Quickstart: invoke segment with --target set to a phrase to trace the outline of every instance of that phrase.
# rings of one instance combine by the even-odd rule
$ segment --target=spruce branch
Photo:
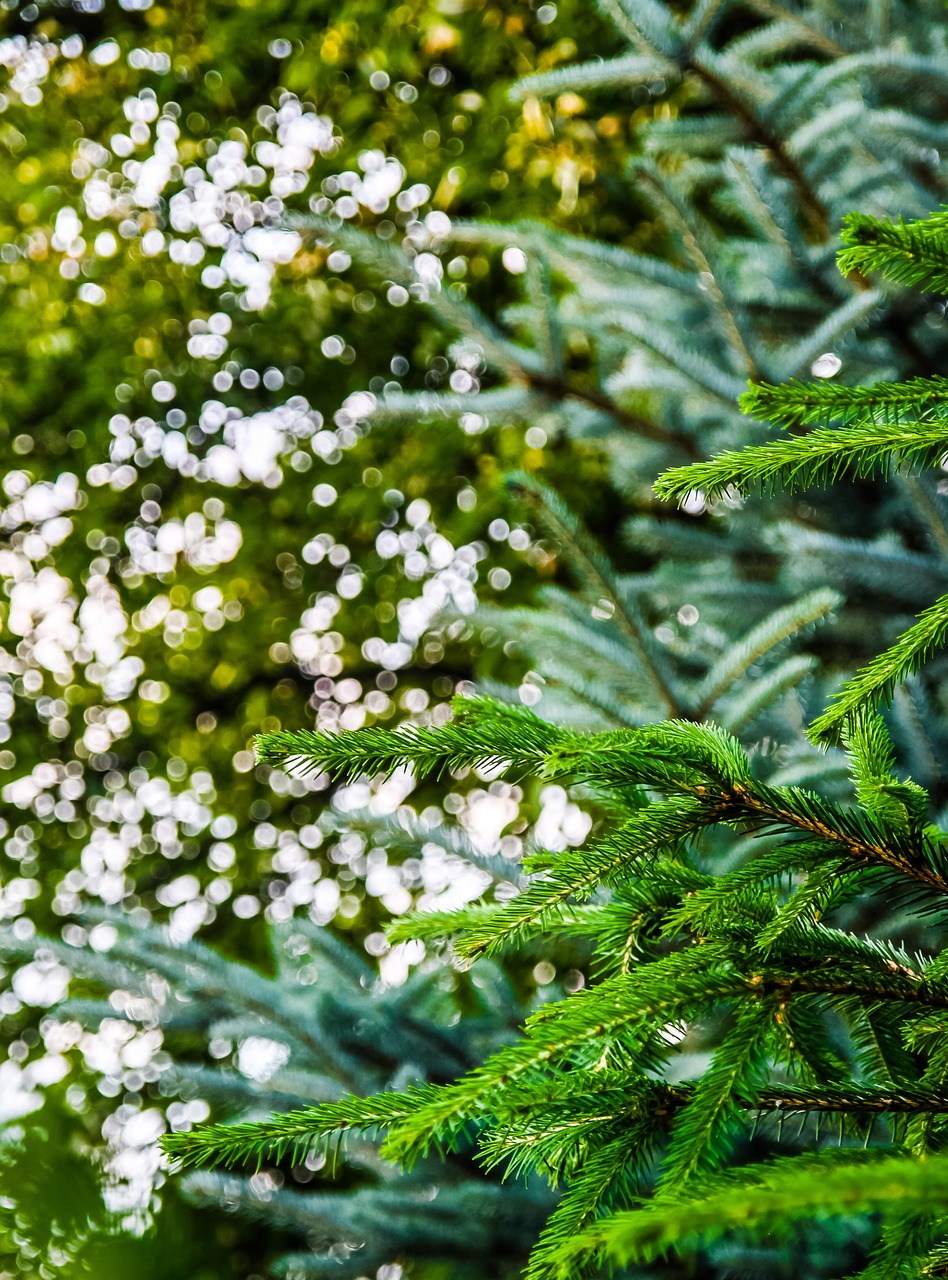
[[[613,58],[560,68],[527,76],[515,83],[509,92],[512,101],[522,101],[532,96],[547,97],[570,91],[581,94],[602,89],[629,87],[663,78],[675,77],[677,67],[663,58],[646,54],[625,54]]]
[[[844,246],[837,258],[839,269],[845,275],[856,272],[863,274],[879,273],[895,283],[943,292],[948,291],[948,212],[943,210],[926,218],[907,223],[901,219],[896,223],[859,212],[850,213],[844,220],[841,236]]]
[[[660,702],[671,715],[681,714],[681,698],[667,658],[655,640],[652,630],[626,592],[621,589],[608,559],[556,493],[524,473],[515,473],[508,478],[508,487],[527,505],[575,569],[583,586],[597,599],[604,599],[611,610],[614,622],[630,645],[650,680]]]
[[[822,1218],[890,1209],[903,1213],[923,1213],[948,1208],[948,1156],[934,1156],[924,1162],[900,1155],[846,1151],[837,1158],[796,1156],[746,1170],[715,1193],[677,1203],[658,1202],[640,1209],[611,1216],[576,1237],[562,1255],[561,1277],[588,1255],[617,1266],[653,1261],[670,1250],[677,1251],[711,1243],[730,1231],[761,1231],[787,1239],[802,1217]]]
[[[750,0],[750,7],[766,17],[792,28],[799,33],[799,37],[823,54],[833,58],[843,58],[848,51],[829,36],[827,32],[809,15],[805,15],[774,0]]]
[[[780,133],[758,108],[748,95],[742,93],[728,78],[725,68],[718,63],[710,49],[704,48],[700,55],[692,57],[685,69],[696,74],[722,106],[742,124],[748,141],[759,145],[772,155],[776,165],[791,182],[796,191],[813,240],[818,243],[825,241],[829,234],[829,220],[826,206],[799,160]]]
[[[698,705],[695,712],[697,719],[706,716],[719,699],[730,691],[734,685],[754,663],[794,634],[816,622],[841,604],[842,598],[834,591],[822,587],[778,610],[733,645],[711,669],[697,691]]]
[[[683,501],[692,493],[699,492],[712,499],[733,492],[745,495],[756,487],[769,494],[781,487],[790,493],[810,486],[832,484],[846,477],[863,478],[888,474],[894,465],[934,461],[948,451],[948,428],[943,424],[883,424],[863,423],[840,429],[818,429],[805,436],[773,440],[763,445],[724,452],[708,461],[669,469],[653,485],[660,499]]]
[[[192,1131],[167,1134],[161,1139],[162,1150],[182,1168],[232,1166],[254,1162],[259,1168],[264,1160],[278,1161],[288,1157],[300,1164],[316,1143],[352,1130],[372,1131],[387,1127],[410,1114],[431,1097],[433,1086],[420,1086],[403,1093],[379,1094],[366,1099],[351,1098],[273,1116],[265,1121],[207,1125]]]
[[[948,594],[937,600],[919,616],[917,622],[900,636],[894,644],[864,667],[835,694],[829,707],[810,726],[810,737],[817,742],[837,741],[842,733],[845,721],[865,707],[875,707],[891,698],[896,688],[920,670],[923,664],[944,648],[948,635]]]
[[[528,710],[484,699],[456,698],[452,704],[456,719],[436,729],[407,724],[393,730],[372,727],[360,730],[323,733],[308,730],[284,731],[259,735],[255,744],[259,761],[272,764],[286,764],[303,774],[321,770],[342,781],[411,766],[420,778],[456,766],[492,768],[504,765],[537,770],[553,745],[570,741],[570,736],[541,721]]]
[[[738,1110],[734,1095],[752,1093],[753,1085],[763,1078],[766,1067],[765,1050],[772,1022],[772,1010],[765,1004],[745,1003],[738,1008],[734,1025],[728,1032],[694,1089],[693,1095],[675,1122],[664,1162],[660,1194],[662,1198],[680,1192],[697,1170],[710,1161],[719,1166],[729,1154],[728,1123]]]
[[[824,800],[815,794],[798,787],[770,787],[759,785],[752,790],[738,784],[732,791],[735,806],[749,815],[756,814],[768,823],[784,829],[796,828],[816,837],[833,842],[858,862],[876,863],[897,871],[940,894],[948,894],[948,880],[937,868],[940,862],[938,846],[924,835],[887,830],[867,813],[843,809]]]
[[[731,302],[716,276],[708,253],[714,251],[702,244],[703,237],[691,206],[678,198],[656,165],[646,160],[640,160],[635,164],[633,172],[639,181],[647,185],[652,199],[667,222],[679,232],[685,253],[702,284],[704,292],[727,347],[739,364],[743,374],[752,379],[756,378],[757,370],[753,359],[749,353]]]
[[[736,733],[750,723],[781,696],[798,685],[819,666],[818,659],[810,655],[794,655],[732,696],[716,710],[717,717],[728,731]]]
[[[842,729],[842,741],[851,762],[857,797],[862,807],[890,830],[905,830],[917,835],[921,833],[925,820],[928,796],[922,788],[909,780],[901,782],[895,775],[895,753],[887,728],[881,717],[867,702],[848,715]]]
[[[467,959],[495,953],[513,942],[549,927],[561,918],[559,914],[571,897],[582,901],[599,885],[634,875],[643,860],[671,850],[683,840],[718,820],[723,813],[711,804],[681,798],[670,802],[651,804],[634,815],[607,837],[588,844],[573,854],[559,855],[550,871],[501,910],[472,925],[465,925],[455,947],[457,954]]]
[[[571,380],[556,372],[538,368],[521,371],[512,377],[534,392],[554,402],[574,400],[612,418],[621,429],[657,443],[674,448],[686,456],[695,457],[698,451],[693,437],[682,432],[672,431],[649,419],[624,407],[603,388]]]
[[[853,892],[857,882],[855,870],[847,858],[831,857],[809,871],[806,881],[761,931],[755,941],[755,947],[762,952],[781,942],[787,933],[815,923],[845,894]]]
[[[787,427],[836,424],[846,426],[858,423],[885,426],[919,422],[945,424],[948,444],[948,378],[936,376],[916,377],[900,382],[882,382],[854,387],[844,386],[825,380],[814,382],[790,381],[778,384],[758,383],[752,385],[740,398],[740,407],[749,417]]]

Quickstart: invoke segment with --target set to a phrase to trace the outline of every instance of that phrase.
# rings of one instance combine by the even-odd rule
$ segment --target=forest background
[[[608,6],[440,1],[436,4],[3,4],[0,140],[6,177],[0,192],[3,658],[0,680],[4,949],[0,1256],[9,1273],[169,1276],[210,1277],[321,1273],[304,1250],[343,1209],[305,1206],[278,1179],[166,1181],[154,1144],[160,1132],[238,1110],[257,1092],[272,1106],[312,1097],[317,1056],[259,1014],[256,1034],[225,1005],[227,985],[279,1007],[289,945],[295,999],[315,982],[308,950],[352,944],[324,963],[356,975],[336,1022],[366,1004],[362,1059],[340,1056],[335,1075],[351,1088],[381,1087],[440,1047],[404,1025],[412,1001],[488,1009],[503,1034],[530,1008],[587,980],[588,955],[539,940],[485,985],[384,937],[384,924],[410,907],[456,906],[490,883],[506,894],[528,841],[556,850],[580,843],[591,826],[581,791],[468,777],[444,787],[338,788],[253,762],[255,733],[444,718],[449,697],[479,687],[596,726],[625,721],[616,686],[577,679],[568,628],[545,630],[527,605],[572,610],[605,629],[598,657],[621,665],[623,598],[655,569],[660,577],[647,602],[651,646],[688,670],[726,652],[736,627],[816,587],[822,590],[785,628],[788,637],[851,597],[855,607],[772,674],[773,695],[801,686],[787,714],[797,729],[821,697],[805,683],[815,658],[845,670],[923,600],[946,536],[937,514],[918,532],[939,491],[919,486],[912,519],[860,489],[861,508],[807,497],[729,527],[726,557],[752,571],[721,580],[716,535],[737,503],[661,508],[650,486],[662,463],[705,455],[700,428],[752,433],[731,406],[750,368],[691,215],[734,234],[734,204],[669,196],[651,169],[629,170],[645,149],[675,174],[688,143],[700,159],[733,138],[719,117],[671,132],[701,95],[689,77],[587,75],[587,93],[554,73],[578,60],[624,53],[627,34]],[[656,298],[693,274],[713,319],[656,352],[668,371],[664,384],[626,357],[638,338],[624,317],[607,343],[580,311],[561,326],[570,240],[548,241],[533,221],[650,259]],[[809,330],[787,354],[787,373],[835,374],[843,345],[880,299],[824,292],[819,301],[787,290],[783,322]],[[881,211],[906,172],[916,184],[906,215],[939,202],[938,97],[927,80],[914,101],[923,125],[886,118],[898,155],[875,191]],[[798,23],[788,44],[829,65],[855,42],[884,45],[889,29],[877,13],[860,34],[766,3],[735,6],[726,34],[751,36],[765,18]],[[134,1007],[135,960],[121,930],[165,923],[185,962],[145,956],[194,1016],[150,1028]],[[402,1260],[454,1250],[462,1218],[475,1237],[498,1210],[458,1173],[463,1213],[440,1227],[404,1216],[406,1239],[381,1241],[379,1280],[397,1280]],[[938,308],[873,332],[853,372],[939,349],[944,321]],[[505,1190],[511,1223],[488,1231],[480,1264],[514,1268],[550,1201]],[[830,248],[807,261],[806,286],[832,265],[830,223],[857,199],[851,183],[829,212],[798,169],[805,242]],[[798,144],[813,170],[826,169],[847,118],[829,80],[811,101],[839,112]],[[763,724],[744,707],[755,750],[805,778],[817,753],[791,760],[779,718]],[[609,555],[618,576],[601,567],[568,514],[530,481],[551,485]],[[95,959],[67,998],[70,968],[38,935]],[[342,1188],[356,1205],[373,1158],[359,1151]],[[902,92],[897,79],[879,86],[879,122]],[[298,1174],[328,1193],[331,1172],[320,1166]],[[661,393],[682,399],[685,425],[662,410]],[[872,537],[876,552],[856,568],[852,548]],[[371,1037],[388,1040],[379,1064],[365,1050]],[[708,571],[677,578],[672,557]],[[203,942],[234,964],[217,972]],[[621,695],[657,711],[636,685]]]

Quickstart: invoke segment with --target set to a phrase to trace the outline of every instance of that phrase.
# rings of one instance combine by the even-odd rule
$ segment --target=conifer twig
[[[948,595],[943,595],[921,614],[916,623],[901,635],[894,645],[871,661],[836,693],[829,708],[813,722],[810,732],[814,740],[838,740],[846,718],[862,706],[875,706],[891,697],[896,687],[917,672],[926,661],[943,648],[948,640]]]
[[[869,274],[877,272],[896,283],[906,286],[921,286],[942,292],[948,291],[948,213],[941,211],[926,218],[909,223],[901,219],[896,223],[857,212],[849,214],[843,222],[842,239],[845,248],[838,254],[838,265],[843,274],[854,272]]]
[[[770,494],[780,487],[791,493],[802,488],[838,482],[845,477],[862,478],[887,474],[893,466],[937,459],[948,450],[948,427],[945,423],[879,424],[869,422],[838,429],[821,428],[801,437],[775,439],[763,445],[722,453],[708,461],[671,469],[658,478],[654,487],[660,499],[682,501],[697,490],[710,499],[732,492],[744,495],[756,487]]]

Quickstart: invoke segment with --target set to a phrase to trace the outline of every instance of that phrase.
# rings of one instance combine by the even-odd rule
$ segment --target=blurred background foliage
[[[441,217],[542,217],[565,229],[647,241],[620,181],[634,115],[652,111],[644,88],[619,111],[591,115],[577,95],[512,104],[507,91],[514,78],[618,46],[613,30],[583,3],[271,3],[6,3],[0,13],[0,429],[3,441],[0,757],[4,867],[0,912],[26,948],[37,928],[94,950],[109,945],[108,929],[78,922],[89,904],[123,908],[135,921],[168,920],[179,941],[202,934],[267,968],[265,927],[302,910],[380,951],[379,923],[417,898],[446,902],[452,879],[444,868],[410,873],[319,853],[334,829],[311,790],[273,787],[248,753],[253,733],[318,720],[350,726],[434,708],[471,679],[483,642],[437,616],[444,605],[469,614],[476,597],[521,602],[557,570],[556,555],[505,496],[499,478],[513,466],[545,473],[607,535],[619,517],[601,499],[606,464],[594,440],[583,448],[487,421],[367,431],[367,393],[474,388],[481,370],[457,362],[443,332],[402,286],[382,284],[343,254],[306,246],[282,228],[287,211],[333,210],[392,238],[419,226],[437,239]],[[102,1204],[97,1173],[104,1116],[149,1088],[83,1050],[93,1085],[60,1082],[36,1025],[66,981],[54,963],[23,967],[0,997],[4,1048],[1,1255],[8,1273],[244,1277],[264,1268],[275,1242],[219,1213],[199,1217],[167,1188],[161,1213],[122,1222]],[[479,251],[450,260],[444,286],[495,306],[518,291],[500,253]],[[301,831],[308,858],[303,868],[280,859],[279,832]]]
[[[398,291],[375,287],[339,254],[296,252],[295,237],[276,228],[286,209],[344,200],[383,228],[453,213],[551,213],[565,223],[608,217],[609,154],[621,163],[621,125],[606,121],[605,136],[538,106],[521,113],[505,97],[512,75],[572,56],[588,14],[574,24],[523,8],[405,6],[389,11],[260,6],[15,6],[4,15],[7,86],[0,136],[13,177],[0,198],[5,323],[0,341],[9,468],[5,481],[7,683],[5,771],[33,780],[8,794],[24,820],[7,850],[30,880],[42,823],[43,886],[67,906],[73,890],[52,881],[53,866],[75,867],[95,808],[99,829],[120,830],[127,785],[184,798],[157,834],[150,813],[140,815],[134,890],[151,910],[156,887],[182,858],[200,879],[210,843],[225,829],[239,855],[228,879],[256,890],[269,856],[251,837],[273,811],[300,807],[258,788],[245,749],[254,731],[301,723],[316,673],[322,713],[349,725],[446,696],[471,673],[471,651],[442,636],[424,644],[426,609],[403,604],[427,590],[471,608],[473,579],[496,562],[495,581],[528,591],[530,538],[488,540],[500,473],[514,462],[557,472],[557,460],[524,445],[522,431],[365,432],[365,386],[439,387],[451,377],[443,335]],[[457,267],[489,296],[505,287],[503,266],[481,254]],[[334,625],[301,672],[300,619],[312,608]],[[375,548],[381,526],[405,535],[395,554]],[[222,816],[216,833],[208,831],[202,809]]]

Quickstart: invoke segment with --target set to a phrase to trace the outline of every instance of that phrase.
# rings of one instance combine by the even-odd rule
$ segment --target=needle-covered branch
[[[907,223],[901,219],[894,223],[887,219],[879,219],[863,213],[852,213],[844,220],[842,234],[844,248],[838,255],[839,270],[846,276],[856,271],[864,275],[877,273],[898,284],[942,292],[948,291],[948,213],[940,211],[926,218]]]
[[[567,1277],[593,1257],[600,1264],[616,1266],[650,1262],[671,1251],[708,1244],[733,1231],[765,1230],[768,1235],[787,1240],[796,1232],[801,1217],[825,1219],[844,1214],[861,1214],[889,1210],[907,1213],[945,1212],[948,1207],[948,1157],[942,1155],[923,1162],[907,1157],[882,1158],[878,1152],[856,1153],[848,1151],[816,1158],[796,1157],[745,1170],[717,1189],[680,1204],[659,1201],[632,1212],[612,1215],[573,1240],[571,1248],[564,1252],[561,1276]]]
[[[527,1280],[583,1280],[598,1268],[650,1263],[672,1251],[693,1253],[738,1230],[784,1239],[805,1219],[881,1212],[889,1222],[866,1280],[923,1274],[948,1223],[948,966],[940,955],[948,905],[948,838],[929,818],[943,802],[903,774],[897,744],[934,777],[938,738],[894,709],[892,736],[877,708],[948,641],[948,596],[941,597],[888,650],[847,681],[811,730],[814,739],[842,744],[825,759],[810,749],[783,768],[720,725],[749,726],[812,673],[821,679],[820,655],[782,657],[789,639],[839,610],[850,646],[860,634],[821,575],[789,603],[772,536],[741,526],[740,553],[768,557],[757,580],[722,580],[715,566],[735,563],[726,538],[695,521],[648,522],[650,552],[682,556],[695,566],[695,642],[655,629],[659,612],[680,608],[679,580],[661,569],[624,580],[556,495],[524,475],[511,483],[584,591],[546,590],[560,612],[510,611],[504,625],[517,637],[530,627],[558,653],[543,669],[597,711],[602,733],[559,727],[544,684],[540,714],[487,698],[455,700],[451,721],[333,733],[281,732],[257,740],[261,761],[341,782],[406,769],[418,780],[483,771],[578,785],[595,827],[585,845],[533,853],[510,878],[503,867],[482,901],[398,920],[392,940],[449,941],[463,965],[525,943],[546,955],[554,940],[585,938],[593,957],[573,995],[547,988],[517,1036],[452,1072],[420,1071],[416,1087],[168,1137],[163,1147],[185,1167],[295,1161],[350,1131],[384,1132],[379,1157],[405,1166],[473,1144],[485,1168],[545,1177],[565,1190],[531,1259]],[[831,259],[812,244],[826,205],[811,125],[800,118],[788,140],[770,123],[878,63],[874,52],[835,53],[770,98],[751,73],[734,79],[729,55],[706,41],[719,6],[708,0],[681,22],[656,0],[625,0],[613,9],[630,49],[611,62],[525,81],[525,94],[651,78],[647,67],[682,60],[770,158],[746,148],[731,166],[755,200],[747,219],[780,256],[806,258],[806,280],[779,273],[769,290],[748,287],[742,253],[725,254],[694,210],[693,191],[671,166],[644,166],[686,272],[636,256],[627,265],[648,299],[612,279],[628,251],[572,248],[536,226],[525,232],[527,301],[505,319],[537,323],[535,346],[521,348],[451,288],[429,300],[450,327],[482,341],[484,362],[507,381],[485,405],[508,420],[538,398],[508,400],[511,382],[554,398],[580,433],[618,411],[610,396],[632,390],[636,417],[653,393],[671,394],[679,412],[635,428],[650,444],[703,439],[712,427],[731,447],[707,461],[665,471],[654,487],[662,499],[715,498],[886,476],[897,466],[938,463],[948,452],[948,378],[935,373],[892,382],[891,370],[920,347],[886,291],[867,288],[867,272],[901,283],[948,290],[948,214],[907,225],[855,214],[846,221],[839,264],[850,282],[821,281],[827,316],[781,348],[756,332],[784,288],[812,318],[811,282]],[[940,577],[936,552],[829,534],[801,510],[780,524],[780,553],[845,564],[837,580],[875,589],[881,576]],[[874,358],[873,325],[899,353],[868,386],[757,380],[739,401],[743,413],[788,431],[742,449],[735,370],[795,373],[838,342],[853,378]],[[744,591],[758,611],[740,633],[705,620],[704,598]],[[667,123],[671,140],[732,136],[735,120],[709,115]],[[598,368],[580,406],[570,367],[570,333],[584,334]],[[913,932],[911,950],[852,923],[883,918],[895,905]],[[782,6],[770,5],[777,30],[742,36],[762,54],[799,33]],[[926,547],[948,545],[933,483],[922,481]],[[889,1143],[868,1154],[828,1150],[820,1127],[831,1117],[842,1138]],[[948,87],[937,57],[900,53],[900,69]],[[810,1153],[783,1158],[783,1119],[791,1114]],[[395,279],[407,266],[383,245],[374,264]],[[485,250],[510,243],[509,227],[477,232]],[[749,1141],[762,1142],[778,1158],[748,1167]],[[773,720],[781,751],[799,710]],[[714,354],[690,341],[699,328],[716,333]],[[901,580],[891,595],[901,608],[913,589]],[[841,99],[842,120],[869,99]],[[899,1227],[924,1212],[924,1231]],[[355,253],[366,237],[343,230]],[[871,107],[877,125],[893,114]]]
[[[505,765],[538,771],[552,748],[570,737],[524,710],[485,700],[480,707],[477,699],[459,699],[454,702],[455,720],[440,728],[424,728],[410,723],[395,730],[378,728],[324,733],[302,730],[260,734],[255,743],[260,762],[286,765],[299,774],[325,771],[336,780],[351,780],[365,774],[390,773],[399,768],[413,768],[418,777],[441,773],[452,767],[496,768]]]
[[[812,723],[811,732],[814,740],[837,740],[847,719],[861,707],[874,707],[891,699],[896,687],[918,672],[926,662],[943,650],[948,639],[948,594],[941,597],[920,615],[916,623],[901,635],[893,646],[872,660],[838,691],[827,710]]]
[[[887,426],[919,422],[943,424],[948,438],[948,378],[935,376],[911,378],[903,382],[882,382],[861,386],[843,386],[830,381],[802,382],[795,380],[779,384],[753,383],[740,399],[740,407],[749,417],[790,428],[808,426],[868,424]]]
[[[819,428],[803,436],[776,439],[762,445],[723,452],[710,460],[668,470],[654,483],[659,498],[682,502],[696,491],[712,499],[732,492],[745,495],[756,489],[772,494],[780,487],[789,492],[836,483],[844,479],[861,479],[889,475],[894,468],[905,464],[933,463],[948,450],[948,426],[944,423],[862,423],[842,428]]]

